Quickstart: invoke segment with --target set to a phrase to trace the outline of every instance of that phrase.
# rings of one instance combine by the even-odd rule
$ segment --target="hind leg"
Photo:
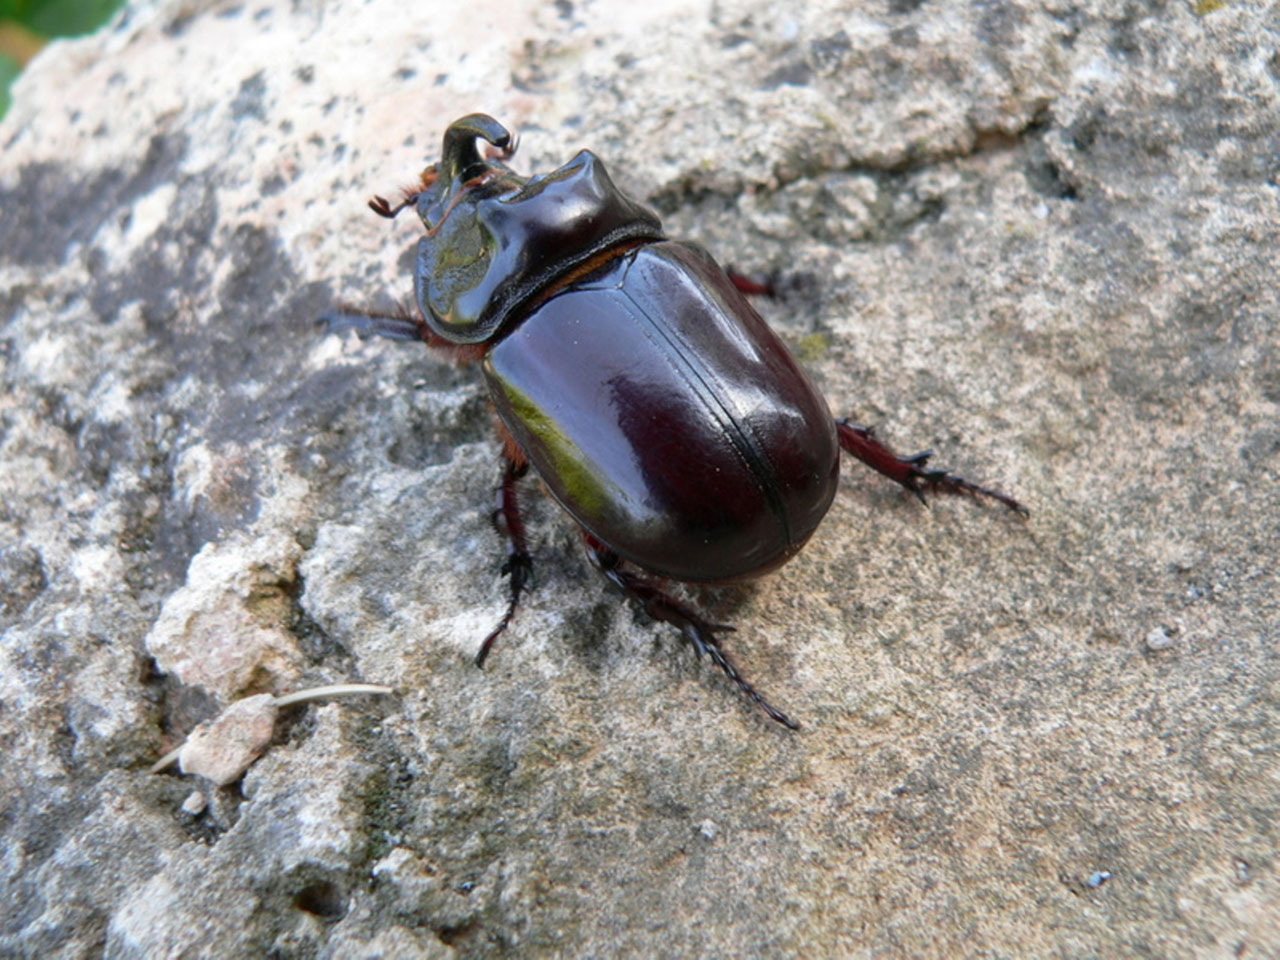
[[[627,570],[618,555],[587,533],[585,538],[592,561],[606,578],[620,588],[624,594],[639,605],[654,619],[675,626],[694,647],[699,656],[706,653],[742,693],[773,720],[793,730],[799,730],[798,724],[768,702],[739,672],[720,646],[717,634],[733,631],[733,627],[708,621],[691,608],[665,593],[654,583]]]
[[[838,439],[842,448],[869,466],[916,495],[924,503],[926,492],[969,496],[975,499],[992,499],[1024,517],[1029,516],[1029,511],[1016,500],[996,490],[980,486],[944,470],[926,469],[926,464],[932,455],[931,450],[904,457],[898,455],[876,437],[872,429],[855,425],[843,418],[836,421]]]

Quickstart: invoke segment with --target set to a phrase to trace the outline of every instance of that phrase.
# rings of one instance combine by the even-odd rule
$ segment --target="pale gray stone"
[[[1275,560],[1280,497],[1280,33],[1268,4],[782,3],[466,3],[190,4],[134,3],[101,35],[50,45],[19,82],[0,145],[0,744],[0,955],[29,957],[648,956],[961,957],[1268,956],[1279,941],[1280,578]],[[779,271],[784,296],[758,306],[812,370],[835,411],[1027,503],[1029,523],[961,500],[921,505],[852,464],[829,516],[800,556],[758,584],[688,592],[712,617],[739,627],[725,642],[746,675],[805,726],[793,735],[756,714],[714,669],[603,587],[558,508],[525,484],[536,585],[482,672],[470,660],[505,606],[501,541],[489,524],[498,453],[479,376],[411,345],[326,336],[313,320],[336,302],[384,307],[409,296],[415,218],[381,221],[363,203],[415,180],[451,119],[483,108],[523,135],[516,168],[547,171],[587,145],[679,235],[750,272]],[[264,755],[199,814],[182,810],[192,782],[148,767],[235,698],[357,680],[394,686],[399,695],[286,707]],[[1158,624],[1178,626],[1174,649],[1150,648]]]
[[[185,585],[167,598],[155,624],[145,639],[146,648],[160,670],[186,686],[202,688],[225,703],[254,686],[284,692],[293,686],[301,668],[302,655],[289,628],[293,607],[290,590],[301,549],[294,540],[274,533],[254,540],[239,535],[208,544],[191,560]]]

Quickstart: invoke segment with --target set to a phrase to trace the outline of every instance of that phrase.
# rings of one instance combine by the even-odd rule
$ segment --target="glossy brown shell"
[[[498,413],[556,499],[584,528],[623,557],[651,572],[683,581],[712,581],[751,577],[775,568],[802,547],[827,511],[836,490],[839,452],[833,421],[822,398],[782,344],[709,255],[694,245],[665,241],[633,249],[539,305],[492,347],[482,366]]]

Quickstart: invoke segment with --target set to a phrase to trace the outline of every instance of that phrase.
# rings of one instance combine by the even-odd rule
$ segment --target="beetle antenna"
[[[368,201],[368,205],[372,211],[383,217],[390,219],[394,218],[399,208],[393,211],[388,200],[380,195],[376,195]]]
[[[406,190],[400,202],[393,207],[385,197],[376,195],[368,201],[368,206],[378,215],[388,219],[394,219],[403,209],[416,203],[419,192]]]

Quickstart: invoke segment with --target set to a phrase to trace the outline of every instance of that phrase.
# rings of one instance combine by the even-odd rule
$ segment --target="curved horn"
[[[476,113],[462,117],[451,124],[444,133],[440,168],[447,182],[456,178],[467,179],[483,171],[474,168],[487,166],[476,147],[476,139],[480,138],[500,149],[506,149],[511,141],[511,134],[501,123],[486,114]]]

